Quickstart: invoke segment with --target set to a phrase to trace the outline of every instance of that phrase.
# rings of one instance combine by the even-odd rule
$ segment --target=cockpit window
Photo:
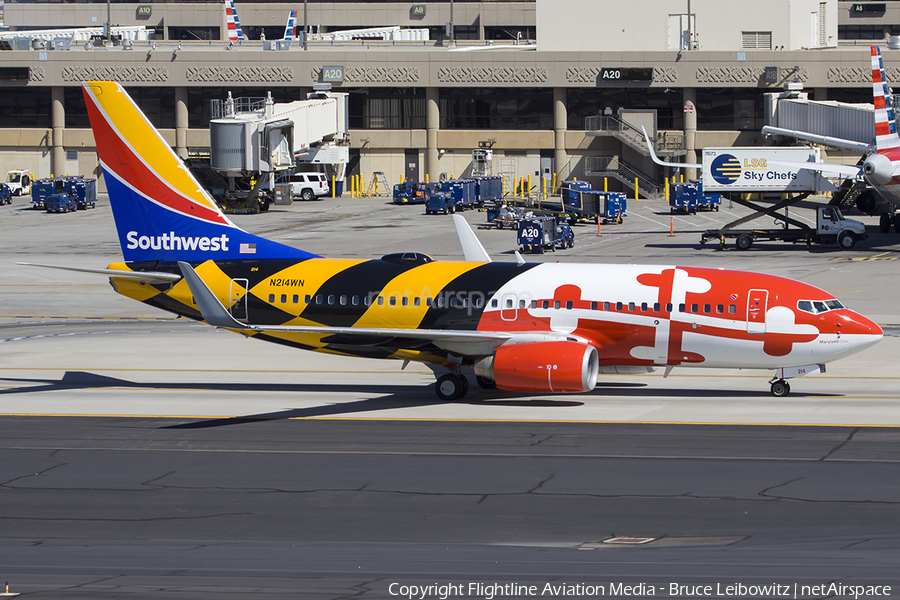
[[[820,314],[831,311],[845,308],[840,301],[833,299],[835,300],[820,301],[802,300],[798,301],[798,310],[814,314]]]

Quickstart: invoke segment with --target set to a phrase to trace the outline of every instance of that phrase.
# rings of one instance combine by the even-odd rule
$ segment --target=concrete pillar
[[[189,125],[188,110],[188,91],[186,87],[175,87],[175,103],[176,153],[183,158],[187,158],[188,153],[187,148],[187,134]]]
[[[554,109],[553,113],[554,143],[554,170],[560,183],[566,179],[569,175],[568,164],[568,158],[566,150],[567,112],[567,93],[565,88],[559,87],[553,88],[553,99]]]
[[[688,163],[698,163],[698,155],[696,151],[697,112],[696,109],[696,88],[683,88],[684,112],[684,127],[686,147],[687,153],[683,162]],[[697,169],[693,168],[689,168],[685,170],[685,179],[697,179]]]
[[[57,176],[65,175],[66,161],[66,155],[63,141],[65,126],[64,91],[63,87],[54,86],[51,90],[51,125],[52,129],[51,138],[51,167],[52,175]]]
[[[426,90],[426,111],[425,115],[426,133],[425,171],[428,175],[430,181],[435,182],[439,180],[440,170],[439,163],[438,134],[440,126],[439,89],[434,87],[428,87]]]

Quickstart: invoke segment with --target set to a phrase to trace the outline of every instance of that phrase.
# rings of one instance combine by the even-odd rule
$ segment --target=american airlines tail
[[[244,231],[229,220],[120,85],[114,82],[96,81],[83,83],[84,95],[125,261],[176,261],[252,259],[288,259],[311,258],[315,255],[259,237]]]
[[[233,0],[225,0],[226,26],[227,24],[228,38],[231,41],[243,41],[244,37],[241,28]]]
[[[893,108],[892,95],[886,81],[881,53],[878,46],[871,46],[871,59],[873,78],[873,97],[875,118],[876,142],[877,153],[882,154],[889,150],[900,147],[900,136],[898,136]]]
[[[290,10],[284,33],[283,40],[289,41],[294,39],[295,35],[296,23],[296,10]]]

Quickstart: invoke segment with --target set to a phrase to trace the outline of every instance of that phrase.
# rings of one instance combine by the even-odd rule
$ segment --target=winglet
[[[646,131],[645,127],[641,126],[645,140],[653,162],[659,165],[668,167],[689,168],[702,168],[702,164],[688,163],[672,163],[663,161],[656,155],[654,146],[651,141]]]
[[[477,262],[492,262],[490,257],[464,218],[460,215],[454,214],[453,218],[466,261]]]
[[[247,325],[239,322],[232,316],[188,263],[183,261],[178,261],[178,265],[202,316],[204,321],[213,326],[231,329],[248,329]]]

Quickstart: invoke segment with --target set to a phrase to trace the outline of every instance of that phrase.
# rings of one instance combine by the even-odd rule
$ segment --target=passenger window
[[[666,306],[666,312],[668,313],[672,313],[673,311],[673,304],[671,303],[667,303]]]
[[[507,298],[505,302],[506,306],[506,308],[510,309],[514,307],[513,300],[512,298]]]
[[[458,304],[458,300],[455,296],[450,299],[450,307],[455,308],[456,308]],[[512,304],[510,300],[507,300],[508,304]]]
[[[297,294],[293,295],[292,300],[294,304],[298,304],[299,302],[299,295],[295,295]]]
[[[340,295],[340,305],[344,306],[347,305],[347,297],[346,295],[342,295],[341,297]]]
[[[524,299],[520,299],[519,302],[519,308],[521,309],[525,309],[526,307],[526,302]]]
[[[367,295],[364,299],[364,305],[366,306],[370,306],[372,302],[372,297]]]
[[[434,306],[433,299],[430,297],[426,297],[426,306],[430,308]]]
[[[698,304],[694,303],[691,306],[691,312],[693,313],[697,313],[699,309],[699,308]]]
[[[704,307],[704,312],[705,314],[709,314],[711,311],[711,305],[709,304],[705,304]]]
[[[482,297],[478,297],[475,301],[475,307],[479,309],[483,307],[484,303],[484,299]]]
[[[408,306],[408,297],[403,297],[402,300],[402,305],[404,306]]]
[[[635,304],[634,302],[630,302],[628,305],[628,311],[630,312],[634,312],[635,310]]]
[[[498,306],[498,300],[496,299],[492,299],[491,303],[491,307],[493,308],[497,308]]]
[[[538,304],[537,300],[532,300],[531,303],[531,307],[532,309],[536,309]]]
[[[616,310],[618,311],[622,311],[623,309],[623,303],[621,302],[617,302],[616,305]]]
[[[655,312],[659,312],[660,310],[660,304],[658,303],[654,303],[653,307],[653,311]]]
[[[317,305],[319,305],[323,304],[323,299],[324,301],[323,295],[319,294],[317,294],[315,298],[315,301]]]
[[[282,294],[280,297],[280,303],[284,304],[287,303],[287,296],[286,294]]]
[[[415,297],[414,300],[414,306],[416,307],[420,306],[421,300],[421,298],[417,297]]]
[[[328,305],[334,305],[336,300],[335,295],[329,295],[327,301],[328,299]]]
[[[309,295],[305,295],[304,299],[304,303],[307,304],[309,304],[311,300],[311,296]]]
[[[549,307],[549,302],[548,300],[544,300],[543,302],[542,300],[542,308],[544,309],[548,309]]]
[[[573,307],[573,301],[566,301],[566,308],[567,310],[571,310]]]
[[[275,301],[275,295],[273,294],[269,294],[269,303],[274,303]]]
[[[561,307],[561,301],[557,300],[555,300],[554,303],[554,309],[560,309]]]
[[[383,306],[384,304],[384,297],[379,295],[377,299],[377,303],[379,306]]]
[[[648,304],[646,303],[642,303],[641,306],[641,311],[643,312],[647,312],[648,308]]]
[[[686,306],[684,303],[680,303],[678,308],[678,312],[684,313],[686,310]]]
[[[397,297],[392,295],[392,296],[389,297],[389,305],[393,306],[397,305],[396,304]]]
[[[353,306],[357,306],[359,303],[359,296],[355,295],[354,295],[351,300],[351,302]]]
[[[729,305],[729,313],[731,314],[735,314],[736,312],[736,306],[732,304],[733,305]]]
[[[722,314],[724,311],[724,305],[718,304],[716,308],[716,313],[718,314]]]
[[[610,309],[610,302],[604,302],[603,305],[603,310],[605,311],[609,311]]]
[[[590,307],[591,310],[595,310],[594,311],[598,309],[598,302],[594,301],[592,301]]]

